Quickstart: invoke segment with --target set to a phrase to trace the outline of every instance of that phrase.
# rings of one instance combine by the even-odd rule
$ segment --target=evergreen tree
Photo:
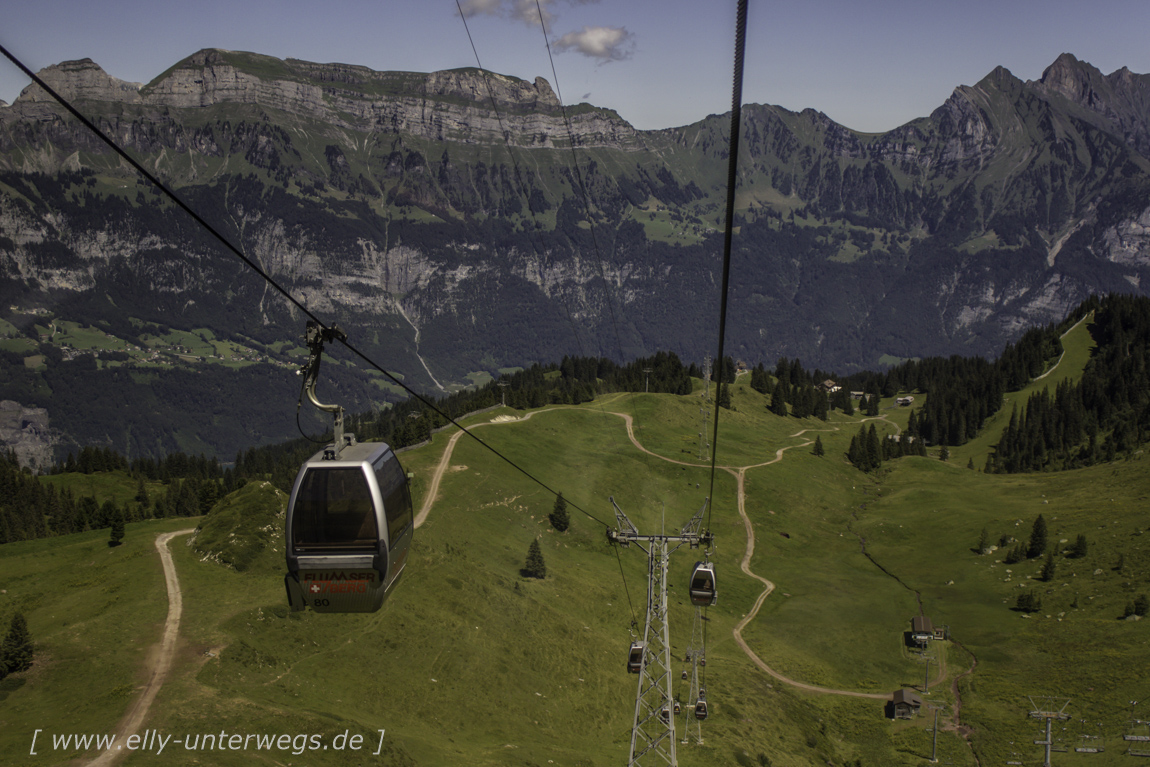
[[[866,446],[867,458],[871,468],[878,468],[881,464],[881,448],[875,427],[871,424],[866,436]]]
[[[138,480],[137,488],[135,496],[135,500],[144,508],[148,507],[149,501],[149,496],[145,485],[143,476],[141,475]]]
[[[1040,577],[1043,582],[1050,582],[1054,576],[1056,568],[1056,563],[1054,557],[1054,552],[1051,548],[1047,553],[1047,557],[1041,572],[1041,576]]]
[[[783,382],[779,379],[773,391],[769,411],[778,416],[787,416],[787,411],[784,386]]]
[[[728,385],[724,381],[724,383],[719,384],[718,405],[725,409],[731,409],[731,397]]]
[[[115,508],[111,522],[111,530],[108,545],[111,547],[119,546],[124,538],[125,532],[125,524],[123,512],[119,508]]]
[[[1040,611],[1042,606],[1041,598],[1030,590],[1026,590],[1019,595],[1016,602],[1016,609],[1022,612],[1028,613]]]
[[[816,439],[812,450],[812,454],[820,457],[824,455],[825,451],[820,436],[816,435]]]
[[[977,547],[978,553],[982,555],[986,554],[989,548],[990,543],[989,534],[986,528],[984,527],[981,532]]]
[[[1029,559],[1037,558],[1047,551],[1047,526],[1043,516],[1040,514],[1033,524],[1032,530],[1027,548],[1026,555]]]
[[[10,673],[15,673],[29,669],[32,665],[34,650],[25,618],[20,611],[13,615],[8,633],[0,646],[0,678]]]
[[[853,405],[853,399],[848,391],[844,400],[843,413],[848,416],[853,416],[855,413],[855,409]]]
[[[941,461],[947,461],[950,455],[949,451],[946,445],[941,445],[939,453],[939,457]]]
[[[567,509],[567,504],[561,492],[557,496],[552,512],[549,515],[549,520],[553,528],[560,532],[565,532],[569,527],[569,515]]]
[[[531,543],[527,554],[524,572],[525,576],[541,579],[546,578],[546,568],[538,539],[534,539]]]
[[[1150,601],[1148,599],[1146,594],[1140,594],[1135,600],[1133,604],[1135,615],[1142,617],[1146,616],[1148,611],[1150,611]]]
[[[1088,549],[1088,543],[1085,534],[1079,534],[1076,539],[1076,541],[1070,555],[1073,558],[1081,558],[1087,555]]]
[[[975,468],[972,457],[968,461],[967,468],[970,470],[974,470]]]

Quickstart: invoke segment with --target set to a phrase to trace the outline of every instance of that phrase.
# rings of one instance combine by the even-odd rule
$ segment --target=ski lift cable
[[[158,190],[206,230],[228,250],[275,289],[306,316],[325,330],[331,329],[288,291],[155,176],[145,168],[68,101],[60,95],[4,46],[0,44],[0,52],[28,77]],[[512,467],[549,492],[558,496],[557,491],[477,436],[452,417],[375,362],[348,340],[339,337],[340,342],[354,355],[394,383]],[[568,503],[571,507],[608,529],[608,524],[574,503]]]
[[[725,360],[724,356],[733,230],[738,151],[740,134],[742,91],[745,51],[747,0],[739,0],[737,10],[732,97],[732,109],[729,144],[728,183],[726,202],[722,280],[721,284],[717,363],[720,370],[718,386],[723,386]],[[720,404],[721,398],[717,389],[713,432],[709,497],[713,499],[717,457]],[[710,505],[707,515],[708,529],[714,503]]]
[[[456,0],[457,7],[479,70],[484,82],[492,108],[500,127],[500,132],[514,171],[514,175],[520,197],[526,202],[528,213],[534,225],[534,232],[539,231],[539,222],[530,203],[530,197],[518,162],[511,146],[510,133],[504,124],[487,72],[483,66],[460,1]],[[560,296],[560,300],[565,312],[581,357],[588,358],[568,303],[565,297]],[[542,248],[536,243],[536,237],[529,234],[528,238],[536,257],[542,259]],[[615,440],[617,447],[622,447],[624,443],[617,430],[607,429]],[[606,419],[606,411],[600,401],[599,409]],[[610,297],[604,284],[605,299],[610,303]]]
[[[619,552],[619,547],[617,543],[613,543],[612,546],[616,554],[628,602],[632,617],[632,626],[637,625],[637,618],[633,604],[630,596],[628,587]]]
[[[554,81],[556,94],[567,133],[575,178],[586,210],[596,264],[616,341],[620,362],[624,359],[621,336],[604,269],[602,256],[597,237],[597,228],[593,220],[591,200],[579,165],[573,128],[562,95],[558,77],[542,11],[540,1],[536,0],[537,12]],[[628,398],[635,424],[641,431],[642,425],[635,403],[634,391]],[[652,458],[643,451],[642,458],[650,470]]]

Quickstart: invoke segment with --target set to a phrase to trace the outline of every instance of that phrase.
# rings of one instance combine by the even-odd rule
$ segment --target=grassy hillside
[[[1103,721],[1113,740],[1138,684],[1122,671],[1146,665],[1147,623],[1116,620],[1150,575],[1150,556],[1140,547],[1150,478],[1138,460],[1065,473],[1009,477],[984,475],[926,458],[901,458],[876,475],[858,473],[842,457],[862,418],[833,414],[829,423],[770,417],[765,399],[740,382],[720,420],[719,463],[713,513],[720,598],[708,612],[706,682],[711,709],[702,744],[677,745],[683,765],[912,765],[930,756],[929,718],[893,723],[883,718],[883,701],[800,691],[762,672],[735,644],[731,630],[750,612],[763,587],[738,569],[747,545],[733,472],[746,466],[746,509],[756,540],[750,568],[777,586],[743,634],[752,650],[776,671],[793,680],[852,692],[883,693],[922,682],[924,668],[902,642],[920,595],[926,615],[951,627],[955,641],[933,649],[930,701],[947,703],[938,749],[942,762],[974,765],[972,750],[947,723],[955,701],[950,683],[978,657],[978,667],[959,684],[963,718],[983,765],[1007,758],[1036,732],[1025,694],[1070,696],[1075,720]],[[401,765],[618,765],[626,758],[637,678],[624,672],[629,622],[644,611],[646,559],[640,551],[608,548],[603,525],[572,508],[572,530],[560,535],[546,525],[553,497],[466,437],[458,442],[428,520],[418,531],[405,581],[375,615],[289,614],[282,590],[282,545],[273,538],[260,543],[238,572],[204,553],[266,525],[278,502],[268,498],[214,509],[195,548],[179,539],[171,546],[182,585],[184,612],[178,660],[145,725],[176,737],[198,734],[317,734],[326,743],[344,731],[365,739],[352,761]],[[109,733],[131,703],[143,669],[142,649],[154,645],[166,606],[153,532],[188,525],[188,521],[130,524],[126,546],[108,551],[103,533],[3,546],[0,620],[23,608],[40,654],[33,670],[0,683],[5,700],[0,750],[25,754],[35,727],[67,727]],[[699,508],[708,489],[709,468],[696,458],[700,421],[698,396],[636,395],[538,412],[529,419],[477,428],[478,435],[602,522],[613,524],[611,495],[643,531],[678,527]],[[981,530],[1025,538],[1036,514],[1045,513],[1054,543],[1086,533],[1091,549],[1081,561],[1060,558],[1051,584],[1033,582],[1041,561],[1009,566],[972,552]],[[695,552],[681,551],[672,558],[671,622],[673,654],[685,650],[692,612],[683,592]],[[430,445],[403,453],[419,505],[451,432],[443,432]],[[170,745],[161,757],[137,755],[127,762],[248,764],[252,752],[194,751]],[[260,754],[277,763],[347,764],[347,751],[290,749]],[[1042,588],[1044,610],[1027,618],[1012,610],[1019,583]],[[549,574],[542,582],[520,576],[528,544],[540,539]],[[906,425],[907,409],[888,409],[879,432]],[[630,444],[621,414],[631,415],[648,456]],[[60,764],[72,756],[41,749],[29,764]],[[1117,764],[1121,749],[1114,743],[1091,764]],[[827,449],[823,458],[809,452],[816,432]],[[1121,553],[1125,570],[1111,570]]]
[[[1005,393],[1002,407],[988,419],[978,436],[961,447],[952,448],[952,461],[963,465],[972,460],[975,467],[980,469],[984,467],[988,456],[1001,439],[1015,407],[1021,412],[1032,395],[1045,389],[1053,393],[1063,380],[1076,380],[1080,378],[1096,345],[1091,335],[1090,328],[1093,318],[1092,313],[1065,332],[1061,338],[1064,351],[1056,363],[1042,376],[1031,381],[1029,385],[1018,391]]]

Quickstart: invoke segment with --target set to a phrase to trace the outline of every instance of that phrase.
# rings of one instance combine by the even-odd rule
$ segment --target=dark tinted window
[[[383,502],[388,525],[389,545],[393,548],[412,521],[412,505],[406,477],[400,464],[393,454],[389,454],[382,464],[376,468],[376,476]]]
[[[366,475],[360,467],[350,468],[311,468],[305,474],[297,494],[294,517],[292,522],[293,544],[299,549],[374,549],[378,535],[373,503]]]

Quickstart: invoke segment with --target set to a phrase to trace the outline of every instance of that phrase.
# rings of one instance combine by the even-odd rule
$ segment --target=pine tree
[[[980,555],[986,554],[989,548],[990,543],[989,534],[986,528],[984,527],[981,532],[977,548]]]
[[[872,423],[866,435],[866,451],[868,460],[871,468],[878,468],[881,464],[881,447],[878,438],[877,431]]]
[[[147,507],[150,499],[144,481],[142,474],[138,480],[136,493],[134,499],[143,507]]]
[[[1016,603],[1016,609],[1022,612],[1028,613],[1040,611],[1042,606],[1041,598],[1031,591],[1028,590],[1021,593],[1018,597]]]
[[[719,406],[725,409],[731,409],[731,397],[728,385],[722,382],[719,386],[718,402]]]
[[[1026,555],[1030,559],[1036,558],[1042,555],[1047,550],[1047,526],[1043,516],[1040,514],[1034,523],[1028,545]]]
[[[769,410],[774,414],[780,416],[787,416],[787,410],[783,383],[781,380],[777,382],[772,394],[771,404]]]
[[[565,501],[561,492],[557,496],[552,512],[549,515],[549,520],[553,528],[560,532],[565,532],[569,527],[569,518],[566,501]]]
[[[939,457],[941,461],[947,461],[950,455],[949,450],[946,445],[941,445],[939,453]]]
[[[119,546],[124,538],[125,532],[125,524],[123,512],[118,507],[113,511],[113,515],[110,526],[111,528],[108,544],[111,547]]]
[[[825,451],[820,436],[816,435],[816,439],[812,450],[812,454],[820,457],[824,455]]]
[[[1081,558],[1087,555],[1088,549],[1088,543],[1085,534],[1078,534],[1075,544],[1071,552],[1070,556],[1074,558]]]
[[[1150,611],[1150,601],[1148,599],[1146,594],[1140,594],[1135,600],[1133,604],[1135,615],[1142,617],[1146,616],[1148,611]]]
[[[33,646],[27,626],[26,620],[20,611],[13,615],[8,633],[0,646],[0,677],[29,669],[33,660]]]
[[[541,579],[546,578],[546,567],[538,540],[534,539],[531,543],[527,554],[524,572],[525,576]]]
[[[1041,572],[1041,576],[1040,577],[1043,582],[1050,582],[1054,577],[1056,566],[1053,549],[1050,549],[1047,553],[1047,557]]]

